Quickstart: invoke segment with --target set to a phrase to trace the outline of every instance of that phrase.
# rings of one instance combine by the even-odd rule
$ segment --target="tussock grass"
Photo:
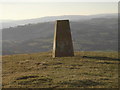
[[[51,56],[51,52],[47,52],[43,53],[26,54],[12,55],[7,55],[2,57],[3,67],[3,88],[20,88],[18,87],[25,88],[71,88],[117,88],[118,86],[118,62],[119,64],[118,53],[116,52],[75,52],[75,56],[73,57],[68,57],[52,58]]]

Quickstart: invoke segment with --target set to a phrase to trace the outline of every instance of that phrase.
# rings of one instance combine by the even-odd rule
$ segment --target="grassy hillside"
[[[113,88],[118,87],[118,65],[119,61],[117,52],[77,52],[75,53],[75,57],[70,57],[52,58],[51,56],[51,52],[47,52],[43,53],[26,54],[14,55],[7,55],[3,56],[3,88],[11,88],[19,87],[26,88],[26,87],[33,88],[74,88],[78,87],[93,88]]]
[[[93,18],[93,19],[82,21],[78,19],[78,21],[70,21],[70,25],[72,36],[72,38],[74,46],[74,50],[77,51],[117,51],[118,49],[118,21],[117,23],[118,19],[116,18]],[[54,36],[54,32],[55,22],[44,22],[46,23],[30,24],[21,26],[6,28],[2,30],[2,48],[3,52],[2,52],[4,55],[17,54],[29,53],[44,52],[52,50],[53,40]]]

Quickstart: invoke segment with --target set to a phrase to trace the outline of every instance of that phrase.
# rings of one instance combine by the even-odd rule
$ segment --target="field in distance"
[[[2,57],[3,73],[2,77],[3,79],[3,88],[85,88],[117,88],[118,86],[118,62],[119,64],[118,53],[116,52],[75,52],[75,56],[73,57],[68,57],[52,58],[51,56],[51,52],[45,52],[43,53],[24,54],[14,55],[6,55]]]

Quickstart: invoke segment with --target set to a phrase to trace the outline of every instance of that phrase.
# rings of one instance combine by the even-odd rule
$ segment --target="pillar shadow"
[[[94,56],[83,56],[82,58],[94,59],[101,60],[111,60],[116,61],[120,61],[120,59],[112,58],[106,57]]]

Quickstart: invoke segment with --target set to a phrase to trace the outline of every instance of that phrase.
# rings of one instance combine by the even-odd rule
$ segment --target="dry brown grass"
[[[117,88],[118,86],[118,65],[119,61],[117,52],[75,52],[75,57],[69,57],[53,58],[52,59],[51,54],[50,52],[46,52],[44,53],[25,54],[17,55],[11,55],[3,56],[2,60],[3,66],[3,88],[17,88],[21,87],[26,88],[65,88],[90,88]]]

